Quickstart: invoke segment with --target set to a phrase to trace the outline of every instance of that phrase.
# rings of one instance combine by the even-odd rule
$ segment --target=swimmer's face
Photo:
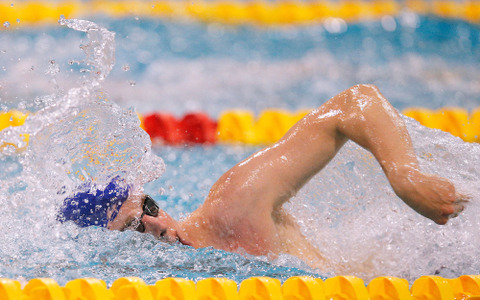
[[[161,240],[170,243],[178,241],[179,239],[177,231],[178,225],[176,221],[164,211],[160,209],[154,214],[157,216],[152,216],[145,214],[144,209],[145,196],[130,196],[121,207],[115,219],[107,224],[107,228],[111,230],[122,230],[130,229],[152,234],[152,235]]]

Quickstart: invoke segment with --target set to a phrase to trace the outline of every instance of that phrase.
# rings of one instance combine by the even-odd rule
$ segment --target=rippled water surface
[[[114,174],[123,176],[150,194],[174,217],[182,218],[201,204],[211,186],[222,173],[258,148],[238,146],[173,147],[151,144],[147,134],[140,129],[136,112],[169,111],[178,115],[193,110],[203,110],[215,117],[223,110],[236,107],[257,111],[271,106],[297,109],[316,106],[348,86],[360,82],[375,82],[398,109],[418,105],[435,108],[451,104],[471,108],[479,106],[478,27],[461,22],[422,18],[406,13],[394,21],[395,30],[378,22],[349,25],[337,32],[323,26],[272,28],[224,27],[217,24],[167,23],[148,20],[98,20],[94,23],[87,21],[61,20],[62,27],[3,31],[0,36],[0,110],[13,108],[33,112],[23,127],[1,131],[0,138],[23,147],[19,133],[31,134],[28,149],[19,153],[12,147],[4,148],[0,155],[0,227],[4,233],[0,239],[0,277],[20,278],[51,277],[62,283],[78,277],[93,276],[111,282],[120,276],[139,276],[150,283],[170,275],[196,279],[222,275],[240,281],[247,277],[265,275],[284,279],[294,275],[313,274],[319,276],[354,274],[366,279],[387,274],[412,279],[425,274],[438,274],[446,277],[480,273],[479,204],[480,146],[468,144],[445,133],[422,127],[412,120],[406,120],[423,169],[453,179],[460,191],[472,196],[472,201],[463,214],[445,226],[438,226],[414,213],[395,196],[378,165],[369,153],[349,143],[340,154],[287,205],[301,225],[304,232],[328,259],[330,272],[324,273],[309,268],[297,258],[282,256],[272,263],[263,257],[245,257],[209,248],[196,250],[186,246],[164,244],[147,235],[131,232],[110,232],[100,228],[80,229],[71,224],[59,224],[55,219],[57,204],[85,178],[94,178],[102,183]]]

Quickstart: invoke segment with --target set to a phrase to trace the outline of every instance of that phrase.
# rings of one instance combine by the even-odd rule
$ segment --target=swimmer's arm
[[[403,201],[417,212],[439,224],[445,224],[450,216],[463,210],[462,200],[456,198],[454,186],[446,179],[420,172],[418,164],[406,126],[397,112],[374,85],[357,85],[337,95],[301,120],[276,144],[249,159],[264,166],[262,176],[258,176],[266,190],[277,192],[277,197],[270,198],[274,210],[286,201],[333,158],[346,141],[350,139],[371,152],[379,162],[391,185],[395,192]]]

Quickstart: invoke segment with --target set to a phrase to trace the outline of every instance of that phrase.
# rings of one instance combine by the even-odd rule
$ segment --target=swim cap
[[[112,220],[116,217],[121,206],[128,197],[129,191],[129,187],[122,179],[117,176],[111,180],[103,190],[96,187],[98,186],[90,181],[82,185],[79,189],[80,191],[65,199],[58,214],[57,219],[62,222],[68,221],[72,221],[81,227],[93,226],[106,227],[108,222]],[[109,219],[106,214],[113,208]]]

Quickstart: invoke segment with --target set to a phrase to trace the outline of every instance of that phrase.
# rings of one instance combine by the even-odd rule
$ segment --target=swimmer
[[[341,147],[350,139],[371,152],[380,164],[394,191],[405,203],[417,212],[439,224],[446,224],[450,218],[455,217],[464,209],[466,198],[456,194],[454,185],[445,178],[421,172],[405,124],[397,112],[374,85],[356,85],[333,97],[327,102],[307,115],[290,129],[283,138],[273,145],[255,153],[223,174],[213,186],[203,204],[182,221],[176,221],[164,211],[148,196],[128,192],[128,188],[118,189],[109,188],[98,196],[88,196],[90,208],[78,207],[79,199],[88,195],[81,193],[65,200],[62,220],[71,220],[82,226],[95,225],[114,230],[130,229],[151,234],[160,240],[172,243],[177,241],[196,248],[211,247],[227,251],[262,256],[274,257],[282,253],[297,256],[313,267],[321,267],[325,262],[319,250],[312,246],[301,232],[298,223],[281,207],[334,157]]]

